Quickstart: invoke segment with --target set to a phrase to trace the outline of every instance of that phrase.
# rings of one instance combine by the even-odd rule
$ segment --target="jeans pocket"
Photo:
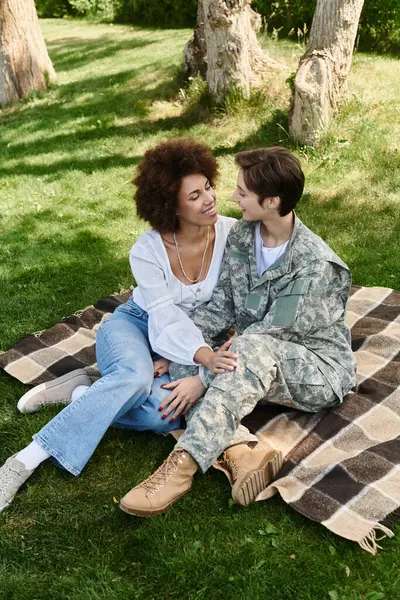
[[[128,302],[130,314],[136,318],[147,318],[147,313],[131,299]]]

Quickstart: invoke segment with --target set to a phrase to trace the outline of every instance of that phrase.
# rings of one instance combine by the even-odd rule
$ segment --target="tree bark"
[[[250,8],[251,0],[199,0],[196,28],[192,39],[186,44],[184,53],[186,77],[200,75],[208,84],[210,94],[217,103],[222,102],[232,88],[240,89],[245,97],[249,97],[251,90],[262,83],[264,79],[274,71],[288,68],[267,56],[262,49],[255,35],[261,25],[261,17]]]
[[[308,44],[306,52],[300,60],[298,69],[295,77],[291,108],[289,116],[289,130],[293,138],[300,143],[314,146],[318,145],[326,131],[330,119],[333,113],[337,112],[347,96],[347,81],[351,66],[353,51],[358,25],[363,4],[363,0],[317,0]]]
[[[47,51],[38,20],[34,0],[0,0],[0,106],[17,101],[27,93],[48,87],[48,81],[55,78],[55,72]]]
[[[184,74],[186,78],[199,76],[205,80],[207,80],[207,53],[205,39],[204,25],[205,21],[204,4],[202,0],[198,0],[198,7],[195,32],[192,37],[186,44],[184,48]]]

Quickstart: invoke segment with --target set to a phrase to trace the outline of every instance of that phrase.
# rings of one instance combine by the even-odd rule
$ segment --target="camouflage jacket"
[[[351,350],[349,329],[345,322],[345,310],[351,283],[351,275],[349,269],[321,238],[308,229],[295,214],[294,229],[285,252],[262,276],[258,277],[254,248],[254,223],[239,221],[230,232],[218,282],[210,301],[198,308],[193,317],[195,324],[200,328],[207,343],[215,347],[223,334],[233,327],[238,335],[255,334],[266,335],[304,346],[315,354],[320,369],[340,399],[355,386],[355,360]],[[203,373],[202,380],[209,384],[212,374]]]

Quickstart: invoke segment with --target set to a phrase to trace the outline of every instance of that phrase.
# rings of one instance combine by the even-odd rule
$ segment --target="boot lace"
[[[160,489],[177,470],[179,466],[183,462],[182,460],[185,456],[184,451],[177,450],[171,454],[153,474],[142,484],[145,489],[149,490],[152,495]]]
[[[233,482],[237,480],[238,474],[238,469],[236,464],[233,458],[231,458],[227,452],[224,452],[222,459],[219,462],[230,472],[232,476]]]

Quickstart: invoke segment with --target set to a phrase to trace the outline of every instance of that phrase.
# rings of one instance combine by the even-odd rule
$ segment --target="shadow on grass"
[[[51,179],[57,179],[59,172],[73,170],[88,172],[122,166],[134,166],[140,159],[113,152],[99,158],[97,150],[106,139],[119,138],[133,138],[175,130],[176,135],[183,135],[198,122],[204,119],[204,111],[197,113],[192,108],[180,116],[155,119],[149,117],[152,103],[156,100],[173,98],[178,92],[180,76],[175,67],[162,67],[159,62],[150,66],[158,73],[156,86],[153,82],[146,84],[140,81],[141,69],[132,69],[111,75],[105,75],[67,84],[54,90],[55,99],[47,105],[36,106],[31,111],[29,106],[4,120],[7,124],[7,132],[4,130],[3,145],[0,155],[3,159],[0,168],[0,176],[11,176],[16,173],[30,175],[49,175]],[[19,127],[30,134],[49,132],[39,139],[26,142],[18,142]],[[92,158],[81,157],[82,152],[91,152],[93,147],[87,146],[92,142],[98,142],[93,151],[98,155]],[[51,154],[68,153],[68,158],[51,161]],[[127,124],[115,125],[115,116],[129,120]],[[36,161],[38,156],[44,158],[39,165]],[[70,130],[58,134],[60,128]]]
[[[221,146],[214,148],[214,155],[218,157],[235,154],[240,151],[253,149],[259,147],[266,147],[282,145],[290,149],[290,141],[286,132],[288,131],[288,117],[287,112],[278,109],[273,111],[269,118],[260,126],[258,130],[254,132],[246,138],[240,140],[233,146],[229,147]]]
[[[153,118],[152,106],[155,101],[176,99],[182,83],[182,75],[177,66],[169,64],[167,57],[153,61],[150,56],[137,66],[126,68],[116,73],[102,71],[97,75],[56,87],[46,95],[46,103],[20,105],[20,109],[4,115],[3,122],[6,126],[0,136],[2,143],[0,151],[0,176],[27,175],[44,176],[51,180],[57,180],[62,172],[74,170],[90,173],[111,168],[134,166],[141,158],[115,151],[115,138],[138,138],[162,133],[178,135],[187,135],[195,124],[214,118],[210,107],[204,105],[204,98],[190,105],[178,116]],[[55,63],[56,68],[70,71],[132,48],[143,48],[157,42],[159,38],[151,39],[130,37],[119,41],[105,36],[99,39],[61,38],[48,44],[50,54]],[[222,147],[215,148],[215,156],[223,156],[251,147],[279,144],[287,126],[287,115],[282,111],[276,110],[257,132],[230,148]],[[106,140],[114,141],[107,148]]]
[[[37,175],[48,175],[52,178],[57,178],[60,172],[77,169],[88,172],[120,166],[124,167],[135,163],[125,154],[115,151],[115,145],[106,150],[104,140],[119,137],[129,138],[178,128],[183,129],[187,123],[175,119],[149,119],[153,101],[173,98],[178,93],[182,78],[175,64],[171,65],[167,55],[155,60],[144,48],[163,41],[163,35],[146,37],[146,32],[139,32],[138,36],[130,35],[128,39],[119,40],[108,36],[92,39],[84,39],[77,37],[57,39],[48,43],[48,48],[56,69],[71,71],[90,64],[93,75],[53,88],[44,94],[37,94],[46,102],[37,102],[34,106],[29,102],[21,103],[0,115],[3,126],[0,132],[1,147],[0,154],[1,163],[0,176],[12,176],[16,174]],[[124,51],[143,48],[143,52],[129,54]],[[103,62],[106,58],[114,58],[111,67]],[[121,52],[121,63],[116,62],[114,56]],[[111,72],[118,65],[121,71]]]
[[[164,58],[114,73],[104,73],[56,87],[46,95],[47,103],[19,105],[21,109],[3,117],[4,128],[0,138],[3,142],[0,152],[0,176],[26,175],[43,176],[55,181],[62,172],[77,170],[89,173],[112,168],[134,166],[140,159],[115,151],[115,144],[111,145],[107,153],[104,141],[119,138],[135,138],[172,132],[176,135],[186,135],[195,124],[213,119],[213,113],[203,100],[191,105],[179,116],[155,118],[150,114],[154,101],[175,99],[182,84],[182,75],[175,65],[170,65]],[[72,70],[128,49],[145,47],[158,41],[132,38],[118,42],[106,36],[100,39],[63,38],[49,44],[50,54],[57,68]],[[283,128],[287,130],[287,115],[282,111],[275,111],[258,131],[232,148],[215,147],[215,156],[222,156],[259,145],[273,145],[281,142]],[[123,124],[115,122],[123,120]]]
[[[88,224],[74,219],[73,215],[60,217],[56,211],[46,210],[39,213],[28,213],[21,218],[18,227],[2,235],[2,270],[3,300],[7,307],[7,320],[0,323],[0,335],[1,349],[5,349],[21,336],[46,327],[81,308],[93,303],[99,298],[123,287],[129,287],[133,282],[128,259],[128,252],[121,252],[116,243],[88,228],[103,224],[105,219],[121,222],[125,214],[122,208],[103,209],[100,202],[92,201],[93,217]]]
[[[305,194],[298,206],[297,212],[305,224],[316,233],[321,236],[348,265],[352,272],[353,283],[357,285],[370,286],[381,285],[400,290],[400,267],[397,255],[392,250],[398,246],[398,240],[400,236],[400,216],[398,208],[394,203],[381,201],[378,206],[374,206],[373,201],[360,205],[354,205],[351,201],[352,193],[350,188],[323,202],[313,194]]]
[[[143,48],[157,42],[159,40],[149,40],[131,37],[128,39],[116,41],[111,40],[109,36],[105,36],[94,39],[82,39],[82,37],[77,37],[59,38],[55,41],[47,42],[47,47],[56,71],[57,72],[66,70],[71,71],[79,68],[91,62],[108,58],[120,52],[137,48]]]

